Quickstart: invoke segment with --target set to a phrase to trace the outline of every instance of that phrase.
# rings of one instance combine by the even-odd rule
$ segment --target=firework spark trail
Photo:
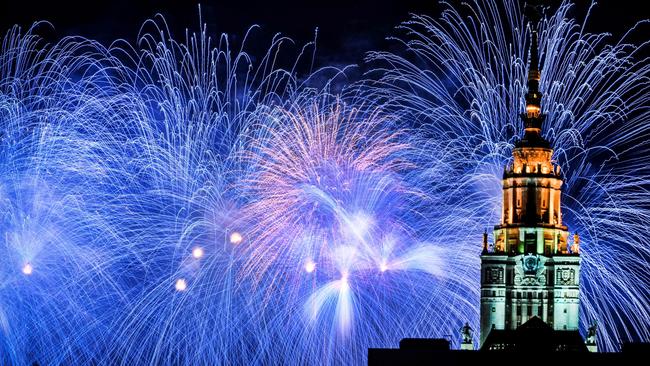
[[[273,63],[285,39],[275,38],[266,55],[255,65],[243,51],[232,53],[227,38],[223,37],[214,49],[205,31],[189,37],[183,44],[165,37],[166,32],[153,23],[155,29],[140,38],[144,48],[136,54],[137,73],[129,77],[145,84],[137,88],[145,105],[154,107],[141,119],[131,121],[137,128],[133,140],[145,150],[130,163],[142,170],[134,180],[135,188],[127,195],[137,206],[128,216],[139,223],[137,232],[129,239],[146,261],[141,267],[142,291],[133,294],[129,309],[116,321],[114,352],[107,357],[129,364],[148,363],[223,363],[233,359],[244,364],[277,357],[269,351],[270,337],[267,323],[275,313],[265,313],[256,302],[256,287],[240,279],[242,255],[235,251],[237,245],[254,245],[253,241],[239,233],[238,218],[245,198],[237,194],[242,168],[235,154],[243,143],[243,135],[264,117],[258,110],[265,110],[294,99],[291,94],[300,87],[291,72],[277,68]]]
[[[83,38],[69,38],[49,47],[30,32],[22,36],[16,28],[4,38],[2,53],[2,179],[3,247],[1,318],[3,362],[25,364],[35,360],[46,363],[98,361],[105,357],[115,362],[132,363],[166,361],[181,353],[188,364],[201,360],[196,355],[178,350],[196,346],[194,342],[176,342],[202,330],[204,337],[195,339],[217,349],[221,357],[212,352],[203,353],[205,360],[235,358],[241,347],[228,336],[248,323],[229,320],[215,324],[214,316],[236,307],[240,315],[246,301],[222,307],[221,293],[233,289],[209,286],[204,302],[218,296],[213,308],[201,309],[199,300],[189,304],[190,320],[158,334],[160,324],[168,328],[186,303],[175,298],[172,285],[178,278],[190,290],[201,286],[178,276],[197,276],[197,263],[188,263],[186,250],[218,240],[230,208],[223,198],[228,178],[228,153],[236,144],[237,128],[246,128],[245,119],[263,98],[267,103],[287,97],[294,87],[291,73],[277,70],[271,63],[283,40],[276,38],[259,68],[271,70],[258,75],[246,54],[240,51],[233,60],[225,37],[217,49],[212,47],[204,33],[187,39],[188,46],[166,39],[161,28],[141,36],[141,50],[122,43],[109,49]],[[209,268],[203,275],[213,284],[224,283],[223,269],[232,266],[226,258],[209,259],[212,253],[206,248],[206,261],[213,264],[220,275],[211,279]],[[149,335],[135,342],[135,335]],[[240,83],[236,77],[249,75]]]
[[[2,126],[0,169],[0,199],[3,261],[0,271],[2,282],[0,308],[2,324],[2,363],[28,364],[33,360],[50,363],[59,363],[71,357],[83,363],[106,351],[107,340],[102,336],[125,299],[120,285],[124,277],[115,274],[131,253],[128,246],[122,246],[124,231],[113,225],[111,212],[117,209],[111,202],[126,178],[112,173],[115,164],[121,164],[103,141],[106,126],[118,122],[128,108],[121,110],[126,95],[115,93],[103,83],[109,76],[97,68],[94,52],[102,48],[89,41],[66,39],[51,47],[44,46],[38,38],[29,34],[21,36],[16,27],[4,38],[0,60],[0,119]],[[81,80],[76,72],[88,72]],[[98,121],[90,126],[88,121]]]
[[[353,110],[342,116],[342,105],[335,105],[331,111],[321,111],[316,105],[310,110],[295,113],[281,110],[277,119],[281,122],[275,125],[261,125],[254,129],[263,136],[251,139],[258,145],[250,148],[254,176],[251,180],[252,196],[261,196],[247,207],[257,224],[249,235],[266,245],[256,245],[253,249],[264,253],[251,252],[250,259],[255,260],[278,256],[287,250],[292,250],[295,241],[303,241],[302,235],[313,236],[297,249],[307,251],[303,253],[287,253],[291,257],[318,256],[324,245],[339,237],[341,232],[353,237],[345,239],[363,242],[363,237],[370,224],[363,222],[373,219],[364,217],[367,206],[381,205],[383,200],[392,198],[390,190],[400,190],[391,179],[390,172],[395,172],[403,163],[391,156],[399,153],[406,146],[399,142],[398,137],[378,128],[380,122],[375,115],[358,121]],[[253,265],[257,272],[273,264]],[[301,230],[290,230],[294,226],[305,227]],[[361,186],[366,180],[371,180],[367,186]],[[359,145],[369,146],[365,149],[359,149]],[[366,198],[369,202],[358,202]],[[266,253],[273,250],[278,253]],[[282,126],[283,121],[289,126]]]
[[[422,321],[420,314],[427,312],[441,280],[456,283],[453,275],[445,276],[446,258],[453,252],[445,246],[424,241],[415,235],[415,225],[427,225],[419,211],[427,197],[407,178],[417,166],[411,142],[406,142],[402,131],[394,125],[392,118],[374,107],[364,107],[362,101],[350,103],[334,97],[323,96],[310,103],[270,110],[260,126],[252,129],[251,146],[245,146],[242,159],[247,165],[248,174],[243,180],[250,201],[242,210],[245,238],[254,238],[252,245],[243,246],[242,275],[253,280],[264,313],[272,314],[282,324],[270,329],[280,341],[292,346],[291,359],[304,359],[316,362],[324,356],[331,361],[361,363],[366,347],[398,341],[398,330],[424,335],[430,330],[428,321]],[[285,310],[303,308],[307,319],[295,318],[296,326],[289,326],[293,315]],[[405,297],[417,299],[407,304],[400,301]],[[406,311],[412,316],[405,319],[398,314]],[[386,288],[391,288],[392,295],[385,294]]]
[[[548,115],[544,133],[554,142],[555,156],[565,175],[563,198],[568,226],[582,236],[582,269],[581,326],[598,321],[601,349],[616,350],[621,340],[649,340],[650,304],[647,276],[650,244],[645,233],[649,213],[649,143],[648,104],[650,96],[649,67],[640,50],[644,48],[626,44],[624,39],[612,45],[607,35],[586,33],[583,25],[566,16],[571,4],[566,3],[540,23],[543,108]],[[443,168],[447,174],[437,174],[431,192],[439,192],[450,199],[434,199],[446,214],[432,221],[436,236],[455,235],[460,250],[479,252],[480,230],[467,230],[468,222],[461,217],[488,227],[498,221],[501,193],[499,188],[501,171],[510,158],[514,139],[522,134],[519,115],[523,109],[529,32],[517,1],[470,2],[464,9],[448,9],[439,20],[419,15],[400,27],[407,35],[399,40],[409,54],[371,53],[367,59],[377,66],[378,81],[374,85],[374,94],[385,99],[397,109],[405,111],[406,119],[422,125],[421,131],[440,152],[428,162],[420,161],[437,173]],[[478,281],[478,272],[470,270],[467,274]]]

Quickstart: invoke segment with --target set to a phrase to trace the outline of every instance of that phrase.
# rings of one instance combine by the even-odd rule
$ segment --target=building
[[[481,264],[480,347],[484,343],[492,330],[515,330],[535,316],[555,330],[573,331],[578,329],[579,309],[579,284],[580,272],[579,239],[576,234],[570,243],[568,228],[562,222],[561,192],[563,181],[560,168],[552,162],[553,149],[542,135],[542,125],[546,116],[540,112],[542,95],[539,90],[540,71],[537,52],[538,34],[533,30],[530,53],[528,79],[528,91],[526,95],[526,111],[522,115],[525,131],[513,150],[513,164],[505,167],[503,177],[503,205],[500,223],[494,227],[493,245],[488,244],[487,232],[484,234]]]
[[[541,354],[558,352],[583,353],[588,352],[588,348],[578,330],[554,330],[546,323],[538,317],[534,316],[515,330],[505,330],[493,329],[488,335],[483,344],[482,349],[489,351],[503,351],[524,353],[529,352],[535,352]]]
[[[650,355],[650,343],[622,344],[621,352],[599,353],[596,346],[596,325],[589,327],[585,342],[579,331],[579,297],[580,259],[578,234],[570,237],[568,229],[562,222],[561,192],[563,181],[560,169],[553,162],[551,144],[541,135],[545,116],[541,111],[542,95],[539,90],[540,71],[537,51],[538,35],[532,32],[525,111],[522,115],[524,134],[513,150],[513,163],[505,168],[503,176],[503,207],[500,223],[494,227],[493,244],[488,243],[488,234],[484,232],[481,259],[481,284],[479,349],[475,350],[473,331],[467,323],[460,330],[460,346],[453,350],[449,339],[403,339],[398,349],[369,348],[368,353],[368,365],[457,365],[480,364],[516,365],[523,364],[566,365],[583,364],[596,365],[629,364]]]

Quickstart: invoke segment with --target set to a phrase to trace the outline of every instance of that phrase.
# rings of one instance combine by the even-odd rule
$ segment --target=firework
[[[306,45],[288,66],[275,64],[289,40],[277,36],[263,55],[248,55],[244,43],[236,48],[225,35],[212,41],[204,27],[180,41],[174,40],[162,19],[147,22],[135,45],[120,41],[109,47],[75,36],[47,46],[31,30],[22,35],[16,27],[5,36],[0,53],[0,347],[0,363],[147,364],[362,364],[368,347],[393,347],[403,337],[440,337],[454,334],[466,321],[478,329],[480,234],[499,221],[502,173],[521,130],[519,116],[524,107],[528,29],[515,0],[473,2],[462,9],[448,8],[438,20],[420,15],[402,24],[404,53],[370,53],[367,62],[374,68],[365,81],[350,86],[337,96],[329,90],[340,70],[319,70],[299,78],[297,70],[314,45]],[[581,25],[568,17],[569,3],[540,22],[544,125],[566,178],[564,221],[582,237],[582,326],[598,321],[600,346],[611,351],[621,339],[649,340],[648,240],[644,234],[648,216],[648,66],[633,46],[584,32]]]

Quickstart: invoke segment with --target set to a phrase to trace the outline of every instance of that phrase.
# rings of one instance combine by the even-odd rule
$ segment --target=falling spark
[[[200,247],[195,247],[192,251],[192,255],[195,259],[199,259],[203,257],[204,253],[204,250]]]
[[[230,236],[230,243],[236,245],[237,245],[241,243],[243,239],[242,235],[238,232],[233,232]]]
[[[311,261],[307,261],[307,262],[305,265],[305,271],[309,273],[313,273],[316,268],[316,263],[310,260]]]
[[[185,279],[181,278],[175,282],[175,289],[180,292],[185,291],[187,288],[187,284]]]

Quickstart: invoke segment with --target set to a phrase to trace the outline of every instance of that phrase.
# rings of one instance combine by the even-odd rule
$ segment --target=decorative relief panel
[[[503,268],[487,268],[486,271],[486,283],[489,284],[500,284],[504,283],[504,272]]]
[[[556,271],[556,283],[557,283],[561,285],[574,285],[575,283],[575,270],[573,269],[565,268],[561,268]]]
[[[527,256],[522,259],[519,265],[515,266],[514,283],[516,285],[531,286],[546,286],[546,270],[541,259],[537,256],[533,255],[531,256]]]

